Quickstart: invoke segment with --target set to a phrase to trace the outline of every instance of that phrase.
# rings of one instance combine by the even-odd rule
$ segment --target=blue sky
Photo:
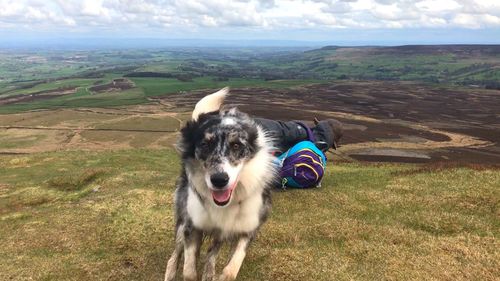
[[[15,41],[66,38],[141,38],[231,40],[239,41],[254,40],[272,40],[305,41],[344,45],[380,45],[458,43],[500,43],[500,0],[275,0],[137,0],[0,0],[0,41]]]

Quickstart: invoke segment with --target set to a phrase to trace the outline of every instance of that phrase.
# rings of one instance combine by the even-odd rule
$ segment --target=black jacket
[[[275,147],[281,152],[284,152],[297,143],[304,140],[308,140],[307,132],[300,121],[288,121],[286,122],[260,118],[255,118],[256,122],[268,132],[273,139]],[[332,130],[327,123],[319,122],[318,125],[312,128],[313,135],[316,142],[320,141],[325,143],[328,145],[327,149],[336,146]]]

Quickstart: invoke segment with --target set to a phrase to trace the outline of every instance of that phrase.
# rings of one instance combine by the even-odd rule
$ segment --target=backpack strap
[[[316,147],[318,147],[316,143],[316,140],[312,131],[307,125],[300,121],[294,121],[305,129],[307,134],[308,140],[314,144],[315,144]],[[324,155],[326,161],[326,155],[325,153],[321,153]]]
[[[314,135],[312,131],[307,125],[300,121],[294,121],[298,124],[303,127],[306,131],[309,142],[310,140],[313,143],[315,143],[315,139]]]

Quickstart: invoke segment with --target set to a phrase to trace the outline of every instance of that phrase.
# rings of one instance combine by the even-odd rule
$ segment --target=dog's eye
[[[209,146],[208,142],[207,141],[203,141],[200,143],[200,147],[203,149],[207,149]]]

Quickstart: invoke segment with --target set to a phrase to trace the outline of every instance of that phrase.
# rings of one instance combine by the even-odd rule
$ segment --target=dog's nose
[[[226,187],[229,181],[229,177],[227,173],[223,172],[219,172],[212,175],[211,175],[210,179],[214,187],[218,188],[222,188]]]

